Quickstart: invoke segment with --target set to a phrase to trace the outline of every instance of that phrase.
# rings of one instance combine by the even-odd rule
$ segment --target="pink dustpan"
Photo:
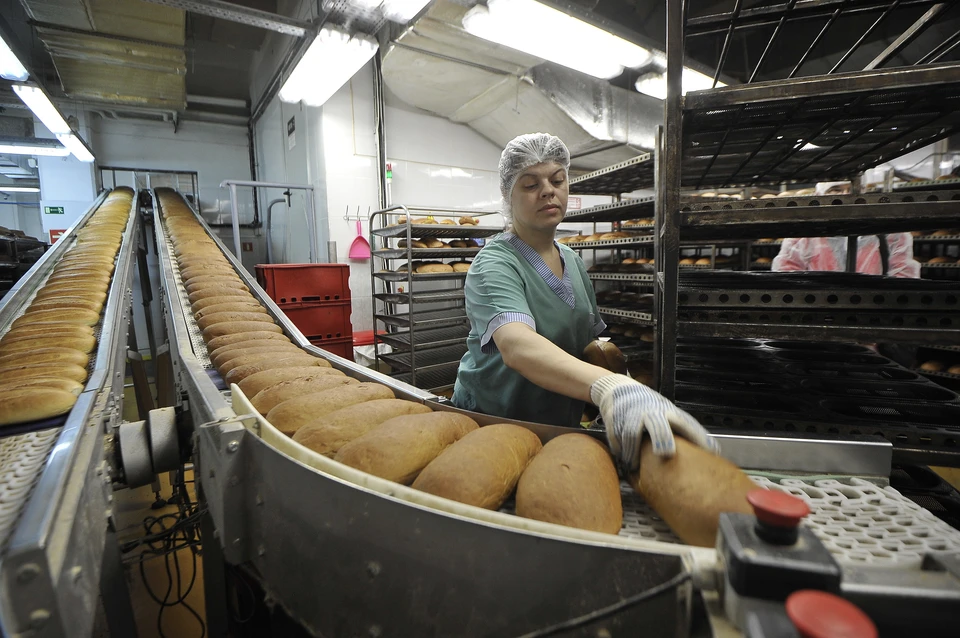
[[[349,259],[356,259],[360,260],[369,259],[371,255],[370,246],[368,242],[363,236],[361,223],[358,219],[356,223],[357,235],[351,244],[348,254]]]

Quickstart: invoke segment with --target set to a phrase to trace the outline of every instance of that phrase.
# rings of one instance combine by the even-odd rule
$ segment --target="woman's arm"
[[[608,370],[585,362],[567,353],[563,350],[525,324],[517,322],[504,325],[494,332],[493,339],[506,365],[533,383],[552,392],[587,402],[591,402],[590,389],[595,381],[610,374]]]

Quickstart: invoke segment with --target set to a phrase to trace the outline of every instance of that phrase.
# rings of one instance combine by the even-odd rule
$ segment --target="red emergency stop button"
[[[843,598],[826,592],[814,590],[802,590],[789,595],[785,606],[787,615],[804,638],[877,638],[878,634],[877,628],[870,618],[856,606]]]
[[[806,502],[799,498],[778,490],[755,489],[748,492],[747,499],[753,508],[756,518],[762,523],[776,527],[795,528],[799,525],[801,519],[810,513],[810,509]]]

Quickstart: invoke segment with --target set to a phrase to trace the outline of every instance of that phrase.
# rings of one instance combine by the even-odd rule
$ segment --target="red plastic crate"
[[[307,304],[346,301],[350,300],[349,277],[349,264],[262,264],[255,266],[258,283],[280,307],[299,307]]]
[[[324,340],[352,339],[351,308],[351,302],[344,302],[317,304],[305,307],[295,308],[284,308],[283,311],[299,330],[309,339]]]
[[[336,340],[316,340],[309,338],[310,342],[315,346],[349,360],[354,361],[353,343],[351,338]]]

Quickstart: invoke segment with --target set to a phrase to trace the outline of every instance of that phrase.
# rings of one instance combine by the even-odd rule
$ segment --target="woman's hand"
[[[591,400],[598,406],[606,428],[608,442],[612,452],[626,472],[634,472],[640,465],[640,448],[645,432],[650,437],[654,454],[663,457],[674,456],[676,449],[674,431],[692,443],[712,452],[718,452],[719,446],[693,416],[680,409],[657,392],[625,375],[615,374],[605,376],[594,382],[590,389]]]

